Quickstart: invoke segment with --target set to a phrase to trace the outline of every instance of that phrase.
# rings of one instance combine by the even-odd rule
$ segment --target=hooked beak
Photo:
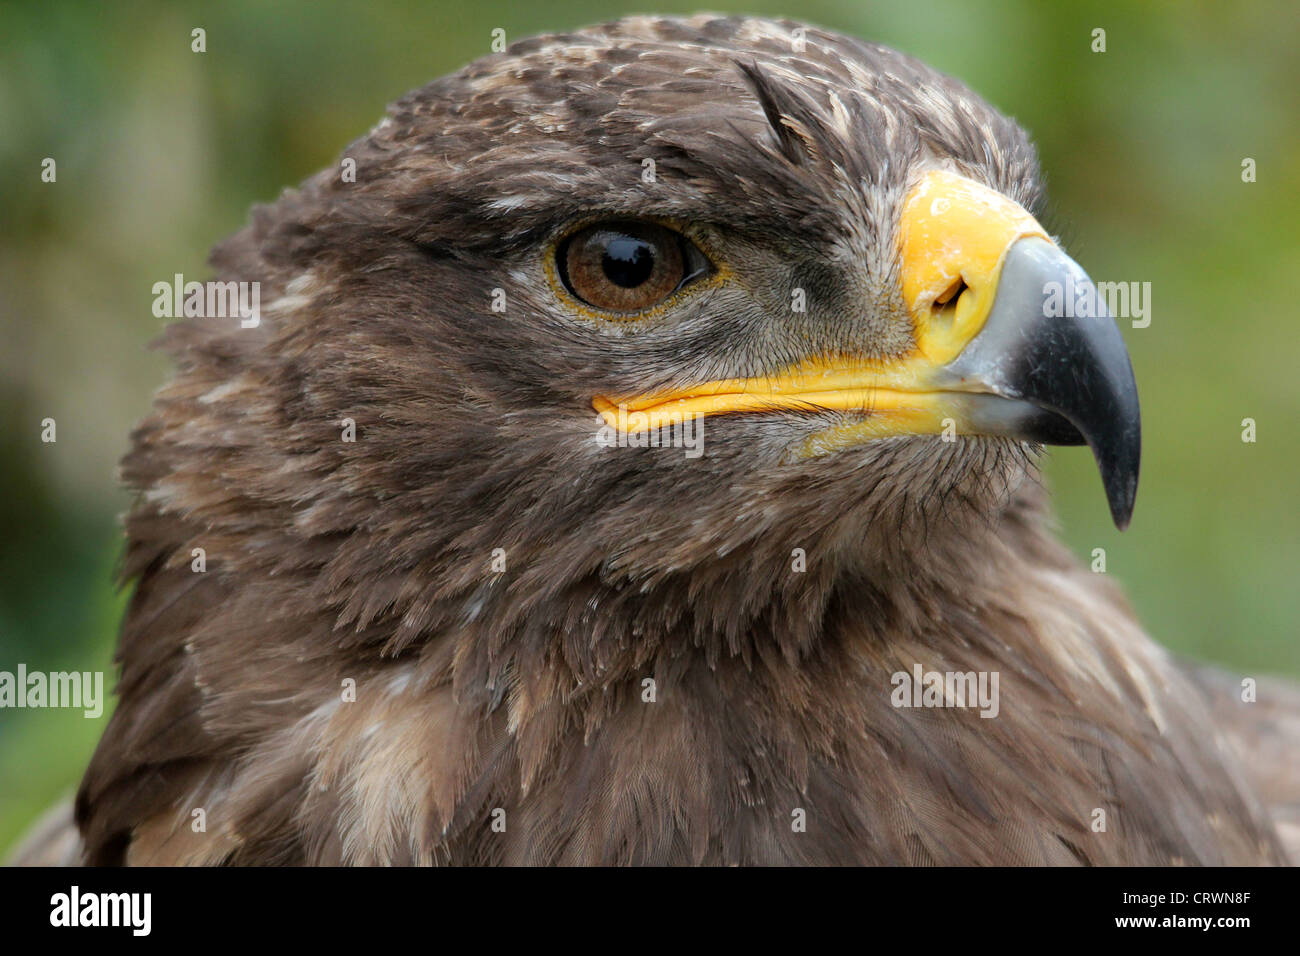
[[[1140,462],[1140,411],[1133,371],[1119,330],[1095,294],[1082,299],[1098,305],[1088,316],[1058,306],[1092,283],[1082,268],[1055,245],[1031,215],[1009,199],[965,177],[943,170],[928,173],[908,194],[901,223],[903,296],[913,319],[914,350],[902,356],[868,360],[859,356],[817,356],[773,375],[707,382],[681,389],[615,400],[598,396],[592,402],[611,427],[626,432],[653,430],[693,416],[779,410],[818,412],[828,409],[865,412],[861,420],[835,426],[811,439],[803,451],[813,456],[890,435],[921,434],[1001,436],[1058,445],[1087,444],[1094,453],[1116,527],[1126,528],[1133,512]]]
[[[1138,395],[1131,364],[1118,328],[1099,300],[1095,315],[1069,318],[1044,315],[1045,288],[1078,289],[1091,282],[1085,272],[1056,246],[1043,238],[1029,237],[1018,240],[1007,253],[994,306],[981,332],[944,371],[954,377],[954,389],[973,383],[998,399],[973,408],[969,420],[977,433],[1011,436],[1056,445],[1088,444],[1096,458],[1114,522],[1122,531],[1130,522],[1136,495],[1141,453],[1141,427]]]

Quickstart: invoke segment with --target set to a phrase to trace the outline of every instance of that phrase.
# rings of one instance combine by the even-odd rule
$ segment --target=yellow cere
[[[992,306],[1005,253],[1017,239],[1029,236],[1049,237],[1038,222],[1017,203],[970,179],[944,169],[929,172],[912,190],[905,201],[901,224],[903,298],[914,318],[917,349],[936,366],[954,359],[981,329]],[[961,281],[967,286],[955,303],[938,302]]]

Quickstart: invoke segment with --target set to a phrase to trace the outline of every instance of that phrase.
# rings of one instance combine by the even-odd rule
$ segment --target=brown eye
[[[653,223],[631,221],[603,223],[585,228],[564,241],[557,250],[557,264],[560,276],[569,292],[586,304],[601,310],[629,314],[647,309],[659,303],[691,280],[709,270],[708,260],[681,234]]]

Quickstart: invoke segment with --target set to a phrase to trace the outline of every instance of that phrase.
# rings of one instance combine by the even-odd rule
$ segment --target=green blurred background
[[[44,1],[0,6],[0,463],[0,670],[108,669],[123,597],[112,584],[126,497],[115,485],[116,461],[167,369],[146,347],[162,325],[151,313],[153,282],[202,275],[209,245],[241,226],[251,202],[268,200],[328,163],[399,95],[488,52],[493,27],[512,40],[639,12],[695,12],[695,6],[670,0],[440,3],[95,3]],[[1067,541],[1085,559],[1099,546],[1154,636],[1173,649],[1246,672],[1300,675],[1297,476],[1297,278],[1300,274],[1300,77],[1295,0],[1261,3],[1046,4],[1032,0],[988,2],[714,2],[705,9],[789,15],[900,48],[963,80],[1026,127],[1037,141],[1054,198],[1048,224],[1097,280],[1151,282],[1152,323],[1140,331],[1122,323],[1142,392],[1146,435],[1141,492],[1132,528],[1122,536],[1111,527],[1097,473],[1085,449],[1055,450],[1048,468]],[[0,710],[0,848],[7,847],[46,805],[73,788],[104,723],[67,710]],[[58,420],[58,443],[39,441],[44,417]],[[190,30],[207,30],[207,53],[190,52]],[[44,157],[57,159],[57,183],[39,181]],[[1258,182],[1241,182],[1245,156],[1258,161]],[[1243,444],[1241,420],[1256,419],[1258,442]],[[1093,54],[1091,30],[1106,29],[1107,52]]]

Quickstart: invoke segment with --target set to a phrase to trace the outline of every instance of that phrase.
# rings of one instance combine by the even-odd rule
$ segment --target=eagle
[[[1028,134],[960,83],[894,50],[791,21],[714,16],[638,17],[516,43],[403,97],[332,165],[265,207],[211,255],[216,281],[258,283],[260,321],[194,316],[170,324],[160,342],[177,369],[132,437],[122,474],[137,496],[127,519],[123,579],[134,586],[120,634],[118,702],[74,800],[41,825],[19,861],[117,865],[1059,865],[1284,863],[1298,833],[1297,692],[1265,681],[1252,704],[1231,677],[1181,663],[1145,634],[1120,591],[1059,544],[1037,463],[1044,445],[1088,445],[1117,526],[1134,511],[1142,437],[1135,376],[1115,321],[1101,309],[1053,314],[1048,290],[1086,287],[1090,279],[1040,223],[1046,193]]]

